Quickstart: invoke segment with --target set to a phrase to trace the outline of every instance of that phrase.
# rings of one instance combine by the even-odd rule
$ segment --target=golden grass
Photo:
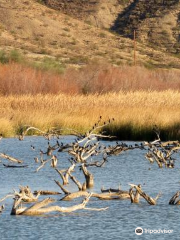
[[[11,136],[15,134],[21,125],[31,125],[46,130],[53,126],[65,128],[72,128],[82,132],[88,129],[96,122],[100,115],[103,116],[104,120],[114,117],[116,122],[111,127],[115,134],[117,129],[129,126],[137,133],[143,129],[152,129],[153,124],[157,124],[162,129],[166,129],[180,125],[180,93],[175,91],[167,90],[169,91],[157,92],[156,91],[150,92],[131,92],[125,93],[121,92],[117,93],[110,93],[102,95],[75,95],[71,96],[66,94],[52,95],[37,95],[33,96],[29,95],[17,96],[0,96],[0,131],[6,136]]]

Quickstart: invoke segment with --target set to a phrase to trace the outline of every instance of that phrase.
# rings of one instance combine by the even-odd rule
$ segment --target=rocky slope
[[[127,4],[127,1],[119,0],[66,0],[42,0],[46,5],[50,7],[60,11],[77,19],[93,24],[93,25],[98,27],[109,28],[113,25],[115,20],[117,19],[118,15],[124,8]]]

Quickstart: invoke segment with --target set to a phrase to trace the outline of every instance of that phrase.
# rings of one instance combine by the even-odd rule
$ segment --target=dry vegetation
[[[175,90],[180,90],[180,72],[171,70],[148,70],[143,67],[129,67],[127,66],[115,67],[111,65],[103,64],[92,64],[79,70],[71,69],[64,70],[65,73],[59,74],[59,66],[52,65],[50,60],[46,66],[51,70],[44,70],[44,65],[41,66],[43,70],[30,67],[25,65],[14,63],[0,65],[0,92],[2,95],[17,94],[55,94],[59,93],[74,94],[96,94],[94,93],[102,94],[110,92],[129,91],[155,91],[153,90],[161,91],[170,89]]]
[[[152,138],[152,128],[155,123],[160,127],[162,134],[162,139],[166,138],[170,139],[175,137],[179,138],[180,110],[179,112],[180,98],[180,84],[179,71],[165,70],[148,70],[142,67],[115,67],[108,65],[90,65],[80,70],[68,69],[62,74],[51,71],[44,71],[24,65],[16,63],[11,63],[0,65],[0,88],[1,92],[0,103],[0,132],[5,136],[11,136],[16,134],[22,125],[30,125],[45,130],[51,127],[73,128],[81,132],[89,128],[94,121],[101,115],[105,118],[114,117],[116,120],[113,126],[106,128],[107,132],[122,139],[135,139]]]
[[[114,93],[109,93],[102,95],[96,94],[92,95],[75,95],[71,96],[66,94],[50,95],[51,94],[43,95],[5,96],[0,96],[0,103],[1,107],[0,112],[0,132],[7,136],[13,135],[23,125],[32,125],[43,129],[47,129],[52,126],[76,129],[81,132],[88,129],[97,118],[101,115],[105,118],[111,117],[115,117],[115,123],[109,130],[116,135],[123,139],[148,138],[150,133],[152,133],[152,126],[156,124],[163,130],[168,130],[166,138],[176,137],[179,133],[180,117],[180,112],[179,108],[180,102],[180,93],[176,91],[167,91],[161,92],[153,91],[151,92],[139,91],[124,93],[125,92]]]

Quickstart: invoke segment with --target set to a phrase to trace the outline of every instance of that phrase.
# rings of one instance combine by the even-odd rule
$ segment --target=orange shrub
[[[100,64],[95,65],[91,64],[81,69],[68,69],[62,74],[58,74],[51,71],[44,71],[15,63],[11,63],[6,65],[0,65],[0,93],[4,95],[15,94],[45,94],[49,93],[54,94],[60,93],[75,94],[84,94],[97,93],[101,94],[109,92],[128,91],[137,91],[152,90],[161,91],[169,89],[176,90],[180,90],[180,72],[176,70],[148,70],[143,67],[133,67],[125,66],[115,67],[111,65]]]

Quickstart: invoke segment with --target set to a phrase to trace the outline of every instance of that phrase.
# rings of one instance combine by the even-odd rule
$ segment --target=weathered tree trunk
[[[60,183],[59,181],[54,180],[55,182],[61,189],[64,193],[65,194],[70,194],[70,192],[65,189]]]
[[[58,170],[56,167],[55,169],[59,174],[61,177],[63,181],[63,185],[65,185],[69,184],[69,179],[70,173],[74,170],[75,166],[75,164],[73,164],[66,170]],[[65,174],[62,173],[65,172]]]
[[[14,204],[11,213],[13,215],[37,215],[44,214],[57,211],[57,212],[61,212],[66,213],[72,212],[77,210],[84,209],[87,203],[88,203],[91,196],[91,194],[88,194],[88,195],[83,201],[81,204],[74,205],[70,207],[65,207],[55,206],[45,207],[56,200],[49,198],[47,198],[35,204],[28,208],[17,208],[19,204],[17,205],[16,199],[14,202]],[[100,209],[94,209],[86,208],[89,210],[105,210],[108,208]]]
[[[180,191],[178,191],[178,192],[174,194],[172,198],[170,199],[169,204],[172,205],[180,205],[180,200],[176,201],[178,198],[180,194]]]
[[[77,198],[82,197],[86,197],[90,194],[88,192],[84,191],[76,191],[78,192],[74,192],[66,195],[60,200],[63,201],[70,201]]]
[[[131,203],[139,203],[140,195],[138,191],[136,190],[137,191],[133,192],[133,187],[131,187],[129,191],[130,199],[131,199]]]
[[[85,166],[85,164],[82,164],[82,168],[84,176],[85,176],[86,182],[86,187],[88,188],[92,188],[94,185],[94,179],[93,175],[89,172]]]
[[[156,205],[156,202],[161,195],[161,193],[159,193],[155,199],[154,199],[149,196],[144,192],[142,191],[141,186],[142,185],[138,185],[130,184],[131,187],[136,189],[139,194],[151,205]]]

